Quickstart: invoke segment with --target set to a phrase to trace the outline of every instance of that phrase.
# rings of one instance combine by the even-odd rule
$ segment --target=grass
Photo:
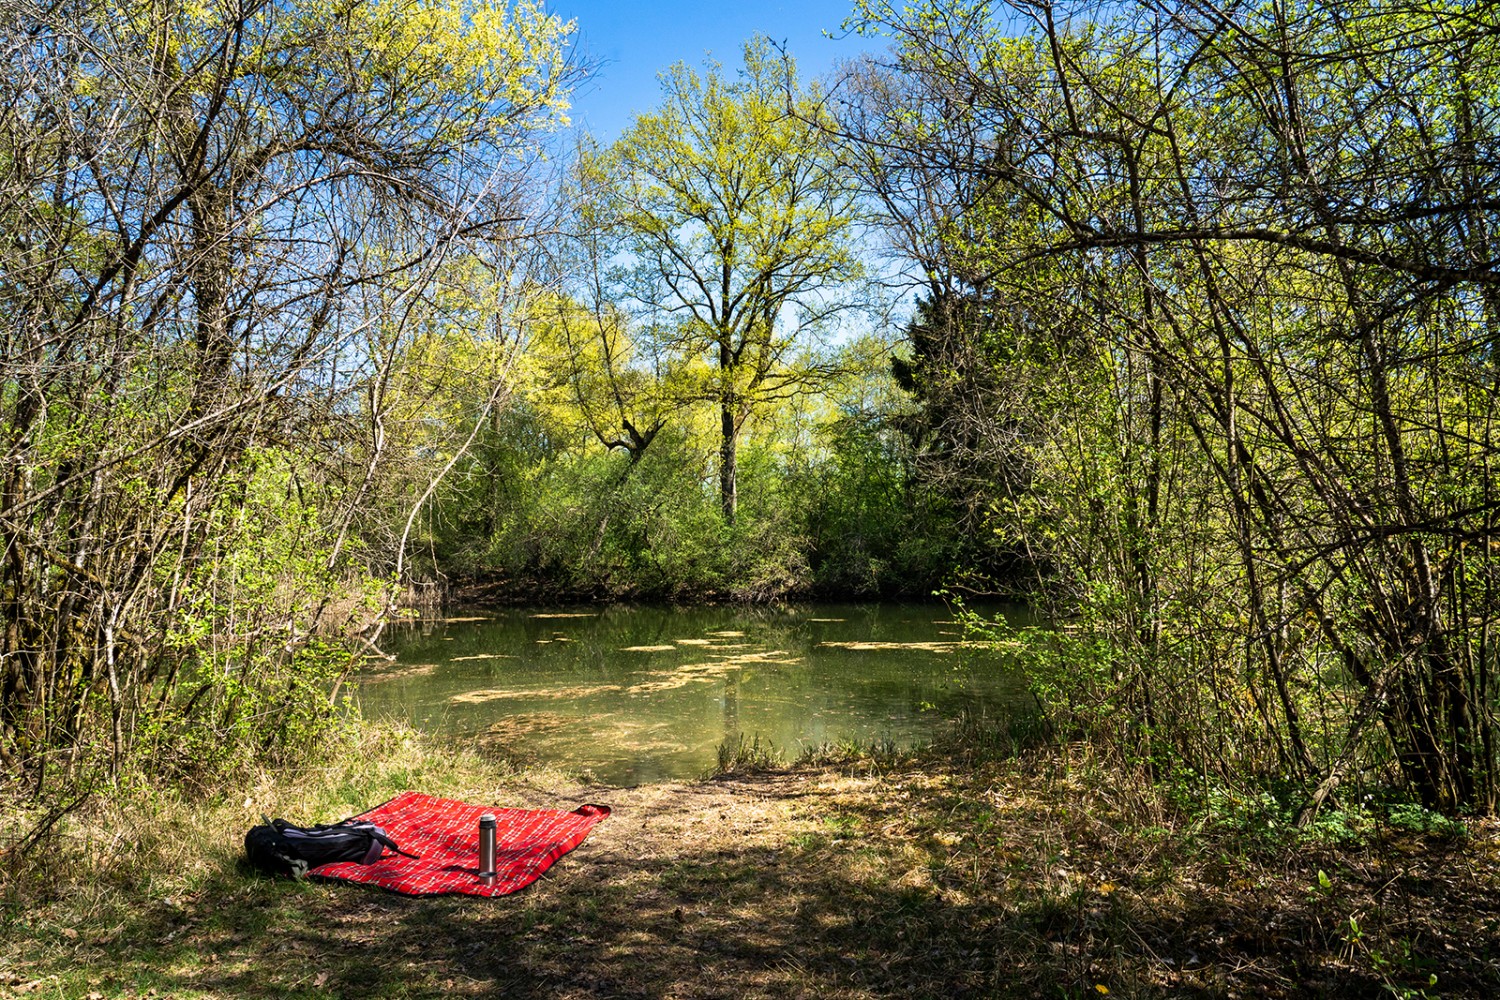
[[[1500,828],[1472,822],[1466,837],[1437,836],[1411,821],[1369,823],[1355,840],[1299,835],[1248,840],[1239,828],[1171,810],[1079,749],[1037,746],[1015,734],[969,735],[915,755],[886,748],[833,747],[788,766],[755,741],[730,753],[739,773],[696,782],[613,789],[580,785],[559,774],[516,770],[465,750],[432,748],[407,732],[376,731],[352,758],[298,774],[265,774],[233,793],[191,803],[153,792],[74,818],[52,851],[57,862],[7,889],[0,994],[67,997],[835,997],[1491,997],[1500,991]],[[346,885],[268,881],[239,868],[240,837],[261,811],[312,821],[344,816],[406,787],[497,804],[565,808],[590,800],[612,805],[615,814],[536,885],[505,900],[411,899]]]
[[[785,765],[785,758],[769,740],[763,742],[758,734],[748,742],[741,733],[733,742],[726,740],[718,747],[716,775],[721,777],[730,775],[762,773],[782,769]]]

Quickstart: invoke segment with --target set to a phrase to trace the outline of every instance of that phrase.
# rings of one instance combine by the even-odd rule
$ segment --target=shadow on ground
[[[1500,909],[1493,896],[1453,875],[1454,859],[1430,858],[1394,876],[1376,908],[1422,897],[1422,878],[1446,892],[1464,891],[1470,953],[1429,955],[1417,929],[1403,953],[1381,954],[1349,932],[1349,907],[1366,906],[1356,919],[1370,920],[1370,896],[1337,887],[1292,896],[1283,885],[1238,884],[1251,876],[1230,866],[1194,868],[1208,889],[1173,875],[1188,859],[1139,855],[1120,850],[1100,823],[1059,820],[1047,807],[1020,800],[1001,787],[915,787],[898,776],[854,777],[818,773],[587,793],[616,810],[586,844],[529,889],[505,899],[409,898],[346,884],[271,882],[229,863],[193,899],[157,901],[120,927],[81,937],[58,957],[78,995],[417,997],[421,996],[770,998],[913,997],[1284,996],[1371,997],[1440,972],[1439,996],[1500,995],[1500,980],[1490,956],[1500,954]],[[1308,857],[1284,885],[1306,885],[1311,870],[1335,861]]]

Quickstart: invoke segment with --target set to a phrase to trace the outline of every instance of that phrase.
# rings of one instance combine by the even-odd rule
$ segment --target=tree
[[[758,38],[745,45],[743,70],[737,80],[727,80],[715,63],[702,75],[679,63],[663,76],[663,105],[641,116],[605,153],[584,155],[580,168],[606,196],[598,215],[631,258],[628,268],[629,293],[642,309],[642,322],[680,358],[705,357],[712,370],[701,393],[718,407],[720,501],[726,521],[736,517],[737,445],[744,426],[759,404],[806,390],[823,374],[818,366],[796,356],[809,335],[852,306],[842,286],[863,273],[853,245],[856,217],[855,195],[838,172],[830,144],[816,124],[824,119],[818,89],[801,90],[792,60]]]
[[[588,165],[597,163],[602,153],[590,137],[582,138],[575,169],[558,191],[564,234],[557,248],[566,293],[553,297],[539,339],[543,379],[578,408],[591,434],[606,448],[625,450],[633,467],[681,408],[695,403],[690,360],[678,358],[622,305],[629,295],[622,287],[616,229],[605,217],[609,200],[608,177]]]
[[[1022,317],[1007,332],[1040,350],[1025,366],[1026,411],[1056,415],[1026,440],[1035,477],[1006,519],[1058,572],[1041,587],[1080,627],[1051,637],[1055,703],[1071,705],[1097,733],[1113,733],[1148,761],[1227,781],[1283,773],[1302,784],[1305,821],[1351,773],[1389,772],[1431,807],[1493,811],[1500,802],[1493,632],[1500,619],[1496,589],[1495,352],[1500,265],[1487,243],[1497,224],[1494,97],[1498,92],[1495,11],[1457,4],[1215,5],[1151,0],[1119,9],[1106,24],[1088,6],[1024,0],[1013,3],[862,4],[860,18],[897,37],[901,67],[972,123],[977,149],[948,144],[952,165],[990,193],[950,232],[969,273]],[[930,162],[931,152],[899,135],[882,148],[910,163]]]
[[[995,508],[1028,493],[1028,440],[1040,432],[1046,416],[1027,399],[1025,354],[1056,333],[1056,309],[1030,310],[1023,296],[1010,295],[1007,284],[1035,290],[1053,284],[1052,266],[1045,260],[1008,272],[1003,283],[985,274],[993,265],[992,248],[1018,233],[1028,237],[1037,228],[1037,211],[982,168],[1018,141],[1013,132],[996,130],[968,77],[940,72],[926,59],[947,40],[961,51],[980,46],[985,30],[981,9],[934,8],[919,30],[924,44],[904,44],[882,57],[866,56],[844,64],[833,87],[842,148],[865,196],[877,207],[871,222],[882,237],[888,272],[905,292],[916,291],[915,310],[903,329],[905,351],[889,360],[894,380],[919,406],[899,421],[915,450],[915,476],[948,501],[966,543],[959,563],[949,569],[949,586],[1013,591],[1046,565],[1042,554],[1017,551],[1025,543],[996,531]]]
[[[410,332],[425,289],[451,259],[514,238],[510,171],[566,111],[568,26],[527,2],[234,0],[211,5],[103,0],[58,5],[9,0],[0,5],[0,217],[7,221],[0,257],[0,430],[6,451],[0,493],[0,760],[23,769],[65,746],[74,762],[87,757],[101,716],[118,766],[144,713],[180,713],[228,730],[252,696],[280,705],[299,689],[275,670],[297,655],[311,622],[302,612],[252,614],[239,587],[260,561],[230,558],[234,545],[261,546],[274,534],[253,522],[278,510],[267,480],[297,495],[357,506],[361,488],[333,481],[308,490],[309,427],[334,456],[362,450],[346,430],[351,395],[401,351],[368,349],[362,335],[378,323]],[[303,547],[330,547],[314,586],[328,586],[344,535],[337,529]],[[179,679],[190,674],[200,686],[178,704]],[[293,457],[273,475],[267,455]],[[329,510],[309,522],[327,528]]]

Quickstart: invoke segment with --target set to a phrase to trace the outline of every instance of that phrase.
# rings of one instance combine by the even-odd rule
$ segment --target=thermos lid
[[[489,813],[483,813],[480,818],[480,822],[481,826],[495,826],[497,822],[495,814]]]

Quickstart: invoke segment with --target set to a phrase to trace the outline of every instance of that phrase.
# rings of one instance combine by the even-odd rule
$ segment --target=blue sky
[[[603,65],[574,95],[571,116],[576,126],[588,130],[605,142],[615,139],[636,113],[651,109],[661,100],[657,74],[679,60],[700,67],[708,54],[731,70],[738,64],[742,42],[758,32],[786,46],[797,59],[804,80],[824,74],[837,60],[864,51],[881,51],[884,41],[853,36],[840,39],[840,24],[852,8],[851,0],[750,0],[736,4],[683,0],[656,2],[609,2],[605,0],[549,0],[549,10],[576,21],[584,54]],[[825,30],[836,38],[822,37]]]

